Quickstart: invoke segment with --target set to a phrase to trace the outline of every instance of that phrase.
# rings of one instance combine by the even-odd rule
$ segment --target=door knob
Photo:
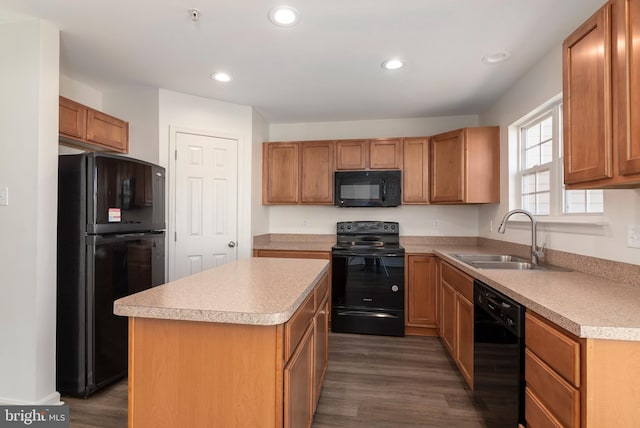
[[[236,242],[232,241],[230,241],[229,240],[228,247],[232,248],[236,246]]]

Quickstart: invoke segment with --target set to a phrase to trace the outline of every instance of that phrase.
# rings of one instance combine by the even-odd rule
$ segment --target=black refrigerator
[[[57,389],[61,394],[85,397],[127,375],[128,319],[113,315],[113,303],[116,299],[165,283],[165,170],[160,166],[122,156],[97,153],[59,156],[57,263],[57,330],[56,375]]]

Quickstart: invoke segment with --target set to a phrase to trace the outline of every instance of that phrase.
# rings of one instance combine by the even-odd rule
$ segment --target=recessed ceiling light
[[[297,10],[291,7],[287,6],[279,6],[271,10],[269,14],[269,18],[275,25],[287,27],[288,26],[292,26],[296,24],[298,20],[298,14]]]
[[[482,61],[486,64],[495,64],[503,62],[509,59],[511,55],[511,53],[507,51],[499,51],[489,54],[485,55],[482,59]]]
[[[215,72],[211,74],[211,78],[214,80],[221,82],[228,82],[231,80],[231,76],[228,73],[224,72]]]
[[[383,62],[382,65],[383,68],[389,70],[395,70],[403,67],[404,66],[404,62],[402,60],[395,58],[391,59],[389,59]]]

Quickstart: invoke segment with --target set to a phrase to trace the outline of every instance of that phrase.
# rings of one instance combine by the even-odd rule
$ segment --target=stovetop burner
[[[367,221],[355,221],[351,222],[341,222],[337,223],[337,228],[336,245],[332,248],[335,250],[357,250],[374,252],[389,251],[402,251],[403,249],[399,244],[399,226],[397,222]]]

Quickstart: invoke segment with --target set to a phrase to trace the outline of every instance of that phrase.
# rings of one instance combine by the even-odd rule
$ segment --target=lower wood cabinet
[[[640,341],[629,341],[579,338],[531,311],[527,311],[525,318],[525,376],[526,380],[525,407],[527,427],[585,427],[589,428],[637,426],[640,419],[640,389],[637,384],[640,377]]]
[[[129,393],[128,426],[132,428],[181,427],[212,427],[254,426],[264,428],[310,428],[327,365],[328,336],[327,321],[329,283],[326,274],[286,324],[272,325],[248,325],[129,317]]]
[[[306,251],[284,250],[276,250],[254,249],[253,254],[254,257],[264,257],[287,258],[295,258],[318,259],[324,259],[331,260],[331,253],[327,251]]]
[[[310,427],[313,418],[314,372],[314,325],[311,323],[304,334],[293,355],[285,367],[284,372],[284,427]]]
[[[525,317],[525,369],[526,387],[525,404],[527,425],[536,426],[581,427],[581,369],[580,365],[581,357],[581,348],[580,339],[564,331],[531,312],[526,312]]]
[[[474,324],[473,307],[473,278],[446,262],[441,262],[440,297],[441,312],[440,319],[440,335],[445,347],[453,358],[469,387],[473,390],[473,368],[474,360],[473,356],[474,348],[473,341]]]
[[[474,343],[474,312],[472,300],[467,299],[462,293],[456,292],[456,307],[455,311],[456,317],[455,354],[456,362],[463,376],[473,390]]]
[[[441,312],[439,329],[441,339],[445,347],[452,356],[454,356],[456,339],[456,318],[455,314],[456,302],[456,290],[445,281],[441,281],[440,298]]]
[[[437,303],[436,299],[437,281],[437,257],[432,255],[423,255],[411,254],[406,256],[405,271],[405,286],[406,290],[405,309],[405,334],[422,335],[437,335]]]
[[[314,332],[315,336],[314,347],[314,389],[313,412],[315,413],[320,398],[321,390],[328,364],[328,344],[329,322],[329,304],[328,293],[325,293],[324,299],[317,309],[314,319]]]

